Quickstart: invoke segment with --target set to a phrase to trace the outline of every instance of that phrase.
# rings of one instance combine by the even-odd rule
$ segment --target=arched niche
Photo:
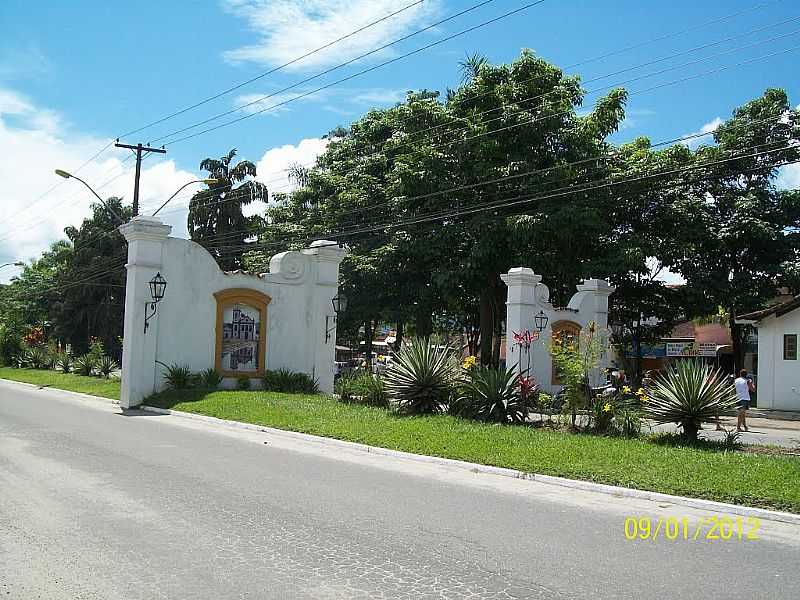
[[[213,293],[217,303],[216,324],[215,368],[224,377],[261,377],[265,370],[265,361],[267,326],[267,308],[271,300],[270,296],[255,290],[243,288],[232,288]]]
[[[560,320],[555,322],[551,326],[551,334],[552,338],[560,336],[567,338],[572,337],[579,344],[581,328],[580,324],[569,320]],[[563,385],[554,360],[553,362],[551,376],[551,385]]]

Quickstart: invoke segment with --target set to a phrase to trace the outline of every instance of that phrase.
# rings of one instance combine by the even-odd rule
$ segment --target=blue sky
[[[4,199],[0,208],[0,262],[33,256],[86,213],[90,198],[71,182],[59,182],[52,174],[53,168],[76,169],[111,139],[257,75],[412,2],[408,0],[213,0],[193,2],[115,2],[87,1],[38,3],[6,0],[0,4],[0,143],[18,148],[3,160]],[[495,62],[511,61],[525,47],[563,67],[686,29],[693,31],[567,70],[589,79],[738,35],[718,45],[587,85],[591,90],[706,56],[708,60],[628,85],[632,92],[714,68],[800,45],[800,19],[771,26],[800,15],[800,5],[790,0],[764,3],[756,0],[646,2],[585,0],[571,2],[547,0],[543,4],[336,87],[213,132],[168,147],[168,155],[145,162],[143,205],[153,206],[198,173],[201,158],[222,155],[232,147],[259,164],[260,177],[278,189],[286,186],[282,169],[294,162],[310,162],[325,145],[318,139],[338,124],[347,124],[372,106],[389,106],[411,89],[445,89],[459,82],[458,60],[477,51]],[[797,50],[649,93],[631,94],[627,121],[613,140],[622,141],[643,134],[659,141],[700,130],[769,87],[785,87],[794,105],[800,104],[800,82],[797,77]],[[479,0],[427,0],[422,4],[329,49],[187,113],[125,139],[129,142],[147,142],[282,88],[473,5]],[[495,0],[470,13],[373,56],[257,105],[267,107],[524,5],[523,0]],[[96,187],[118,175],[101,192],[132,195],[131,161],[119,162],[127,155],[112,147],[80,171]],[[168,218],[178,231],[185,228],[185,211],[181,212],[191,190],[180,196]],[[800,185],[799,171],[785,173],[787,184]],[[741,11],[746,13],[708,26],[703,23]]]

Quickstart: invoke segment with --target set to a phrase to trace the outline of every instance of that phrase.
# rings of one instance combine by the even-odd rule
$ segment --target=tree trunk
[[[395,352],[399,352],[402,347],[402,343],[404,335],[404,321],[398,320],[396,327],[396,341],[394,347]]]
[[[698,437],[699,426],[697,423],[689,422],[685,422],[681,424],[683,432],[683,437],[688,441],[697,441]]]
[[[499,273],[491,273],[487,275],[487,285],[482,289],[480,297],[480,363],[485,366],[490,366],[492,362],[493,352],[493,341],[495,330],[495,312],[497,279],[499,279]]]
[[[365,348],[366,356],[365,358],[368,370],[372,371],[371,370],[372,362],[372,343],[374,335],[374,331],[373,324],[371,320],[364,322]]]
[[[432,317],[430,311],[421,308],[417,311],[416,322],[416,329],[418,337],[426,339],[430,338],[433,332]]]
[[[743,368],[744,360],[744,346],[742,338],[742,328],[735,323],[736,316],[733,309],[729,309],[729,326],[732,342],[734,362],[734,373],[738,373]]]

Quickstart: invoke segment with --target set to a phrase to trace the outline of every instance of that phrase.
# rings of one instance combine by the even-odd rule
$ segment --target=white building
[[[798,360],[798,338],[800,334],[800,295],[791,300],[757,312],[741,315],[735,322],[755,326],[758,331],[757,401],[759,409],[792,410],[800,411],[800,360]]]

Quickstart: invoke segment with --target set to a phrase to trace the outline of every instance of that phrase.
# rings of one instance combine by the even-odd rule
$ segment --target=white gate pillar
[[[154,217],[138,216],[118,229],[128,242],[128,252],[122,366],[122,382],[120,404],[123,409],[134,407],[142,403],[143,399],[156,391],[156,348],[158,333],[158,314],[152,317],[146,335],[144,331],[146,302],[152,301],[148,282],[159,272],[169,281],[169,276],[162,271],[162,247],[172,228]]]
[[[535,288],[542,280],[542,276],[535,274],[532,269],[523,267],[509,269],[508,274],[502,274],[501,278],[508,288],[507,298],[506,333],[506,364],[508,369],[523,359],[514,345],[513,332],[536,329],[531,320],[536,313],[534,309],[536,305]],[[535,346],[530,349],[535,352]]]

